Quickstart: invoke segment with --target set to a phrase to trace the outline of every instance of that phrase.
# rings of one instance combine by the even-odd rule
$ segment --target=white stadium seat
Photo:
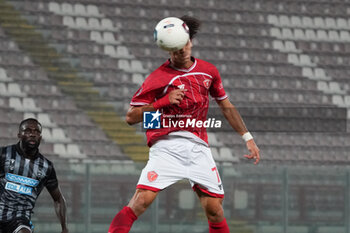
[[[62,3],[61,6],[61,13],[64,15],[73,15],[73,6],[69,3]]]
[[[85,16],[87,15],[85,6],[82,4],[78,3],[74,5],[74,14],[78,16],[80,15],[81,16]]]
[[[87,14],[91,16],[99,17],[104,16],[100,14],[98,9],[97,6],[93,5],[92,6],[91,4],[87,6]]]
[[[59,4],[55,2],[50,2],[49,5],[49,11],[53,12],[57,14],[60,14],[61,13],[61,9]]]
[[[99,19],[91,17],[88,20],[88,25],[89,29],[98,30],[102,29],[101,28],[101,27]]]
[[[88,29],[89,27],[87,22],[85,18],[81,17],[77,17],[75,20],[76,24],[76,28],[84,29]]]
[[[63,24],[66,26],[73,28],[77,27],[76,26],[74,18],[71,16],[64,16],[63,19]]]

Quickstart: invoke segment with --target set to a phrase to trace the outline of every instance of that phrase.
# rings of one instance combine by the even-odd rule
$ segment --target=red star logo
[[[211,82],[211,80],[207,79],[206,78],[203,82],[204,86],[208,89],[209,89]]]
[[[152,182],[156,180],[158,176],[158,174],[154,171],[150,171],[149,173],[148,171],[147,177],[150,182]]]

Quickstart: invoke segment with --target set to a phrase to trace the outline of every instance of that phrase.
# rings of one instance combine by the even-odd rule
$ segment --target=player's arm
[[[59,187],[58,185],[58,187],[49,192],[51,196],[54,201],[54,205],[56,214],[58,217],[60,221],[62,230],[62,233],[67,233],[69,232],[67,226],[67,221],[66,206],[66,202],[63,196]]]
[[[238,111],[232,103],[227,98],[223,100],[218,100],[217,102],[220,107],[223,114],[233,129],[237,132],[242,136],[249,132],[248,131]],[[246,141],[247,150],[248,149],[250,153],[249,155],[245,155],[246,158],[251,159],[255,159],[255,164],[259,163],[260,158],[259,149],[256,144],[253,138],[252,138]]]
[[[180,104],[184,96],[185,89],[175,89],[170,92],[161,98],[151,104],[149,104],[141,106],[131,106],[128,110],[127,114],[126,115],[126,122],[130,125],[132,125],[141,122],[143,118],[143,112],[148,111],[155,111],[164,107],[168,106],[172,104]]]

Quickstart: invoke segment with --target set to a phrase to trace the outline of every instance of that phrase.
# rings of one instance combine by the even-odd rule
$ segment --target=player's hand
[[[246,156],[246,158],[255,160],[254,164],[258,164],[260,160],[260,156],[259,149],[255,143],[253,139],[252,139],[248,141],[247,140],[246,144],[248,151],[249,149],[250,154],[248,155],[244,155],[245,158]]]
[[[176,90],[172,90],[169,94],[169,100],[171,104],[173,104],[180,105],[185,95],[185,91],[187,91],[187,89],[174,89]]]

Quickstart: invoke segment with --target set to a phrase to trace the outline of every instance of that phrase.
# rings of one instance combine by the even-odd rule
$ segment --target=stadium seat
[[[292,17],[291,15],[291,20],[290,24],[294,27],[296,28],[304,26],[303,25],[301,21],[301,18],[298,16],[293,15]]]
[[[90,39],[99,43],[104,43],[104,40],[102,36],[100,31],[91,31],[90,34]]]
[[[147,69],[143,68],[143,67],[142,63],[138,60],[133,60],[135,59],[131,60],[131,67],[130,67],[132,72],[137,73],[148,73],[149,71]]]
[[[103,39],[104,43],[111,44],[119,44],[115,39],[114,34],[111,32],[103,32]]]
[[[299,40],[305,40],[306,38],[304,30],[305,29],[297,28],[295,30],[294,28],[294,33],[292,38]]]
[[[80,17],[76,17],[75,20],[75,27],[79,29],[92,29],[95,28],[91,25],[88,25],[86,18]],[[90,21],[90,18],[89,19]]]
[[[211,152],[213,157],[215,161],[221,161],[220,155],[217,148],[212,146],[211,147]]]
[[[333,104],[338,106],[341,107],[346,107],[343,97],[344,96],[338,95],[333,95],[332,98],[332,102]]]
[[[56,125],[55,123],[51,121],[50,117],[47,113],[43,113],[41,112],[37,113],[25,112],[24,114],[24,118],[36,118],[41,123],[43,127],[50,127],[48,128],[56,127]]]
[[[318,81],[317,84],[317,89],[326,93],[329,93],[330,91],[330,89],[327,83],[328,82],[322,81]]]
[[[217,138],[215,134],[215,133],[208,132],[207,135],[208,135],[208,139],[209,145],[217,147],[218,146],[222,146],[223,144],[217,140]]]
[[[340,88],[340,84],[338,82],[332,81],[330,82],[329,83],[329,89],[333,92],[331,93],[342,94],[346,94],[346,91],[345,91]]]
[[[102,18],[101,23],[101,27],[103,30],[116,31],[115,27],[114,29],[113,23],[110,19],[104,18]]]
[[[73,10],[73,6],[69,3],[63,2],[61,5],[61,11],[60,13],[64,15],[74,15]]]
[[[316,17],[315,16],[314,21],[315,28],[319,28],[320,29],[324,28],[326,25],[323,18],[321,17]]]
[[[345,106],[347,106],[349,109],[350,105],[350,95],[346,95],[344,98],[344,102]],[[350,116],[349,114],[348,117]]]
[[[279,21],[278,17],[275,15],[268,15],[268,23],[275,25],[279,25],[280,24]]]
[[[299,50],[297,49],[294,41],[290,41],[288,40],[289,41],[285,41],[285,50],[291,52],[299,52]]]
[[[76,3],[78,4],[74,4],[74,14],[78,16],[85,16],[87,15],[85,5],[84,5],[80,3]]]
[[[129,61],[125,59],[119,59],[118,62],[118,68],[123,70],[127,72],[131,72],[131,69]]]
[[[2,82],[6,82],[11,81],[13,80],[9,77],[8,77],[6,72],[5,69],[4,69],[0,67],[0,81]]]
[[[231,150],[229,149],[231,148],[225,147],[221,147],[220,150],[219,155],[220,153],[220,158],[223,160],[231,162],[239,162],[239,158],[233,155]]]
[[[77,27],[76,26],[74,18],[71,16],[64,16],[63,19],[63,24],[66,26],[73,28]]]
[[[303,16],[302,19],[302,25],[307,28],[312,28],[314,27],[314,23],[311,17],[307,16]]]
[[[326,31],[321,29],[318,29],[317,32],[317,39],[323,41],[328,41],[328,35]]]
[[[330,30],[329,33],[329,39],[336,42],[340,40],[338,32],[335,30]]]
[[[52,128],[52,132],[51,130],[53,142],[69,142],[71,141],[66,135],[63,130],[64,129],[58,128]]]
[[[8,83],[7,86],[7,95],[12,96],[20,96],[18,97],[22,96],[22,97],[26,95],[25,93],[21,91],[19,84],[15,83]]]
[[[60,14],[61,12],[61,8],[59,4],[55,2],[50,2],[49,5],[49,9],[52,13],[53,12],[57,14]]]
[[[132,76],[132,82],[136,84],[141,85],[144,81],[145,79],[143,75],[139,73],[133,73]]]
[[[289,27],[291,26],[291,22],[290,21],[289,16],[285,15],[280,15],[279,18],[279,26],[285,27]]]
[[[11,107],[19,111],[40,112],[41,110],[41,109],[37,107],[33,99],[31,98],[26,97],[22,99],[23,98],[14,97],[10,97],[9,102],[10,107]]]
[[[98,18],[90,17],[88,19],[88,26],[85,27],[88,28],[91,30],[101,30],[101,26],[100,22]]]
[[[54,153],[59,155],[59,156],[63,158],[78,159],[86,158],[86,155],[82,153],[81,152],[77,144],[65,144],[55,143],[54,146]]]
[[[305,32],[305,38],[310,41],[314,41],[318,39],[317,38],[316,33],[314,29],[306,29]]]
[[[79,147],[77,146],[79,145],[73,144],[68,144],[67,147],[67,154],[70,155],[74,156],[74,158],[85,158],[86,156],[85,154],[81,152]]]
[[[349,31],[341,30],[340,32],[340,36],[339,40],[343,41],[348,42],[350,41],[350,35]]]
[[[337,18],[336,22],[337,28],[343,29],[347,29],[348,28],[348,24],[346,19],[344,18]]]
[[[96,17],[102,17],[103,15],[99,13],[98,7],[95,5],[93,5],[89,4],[89,6],[88,4],[86,8],[87,12],[87,16],[88,15]]]
[[[326,17],[325,20],[325,26],[330,29],[336,29],[339,27],[337,27],[335,18],[330,17]]]

